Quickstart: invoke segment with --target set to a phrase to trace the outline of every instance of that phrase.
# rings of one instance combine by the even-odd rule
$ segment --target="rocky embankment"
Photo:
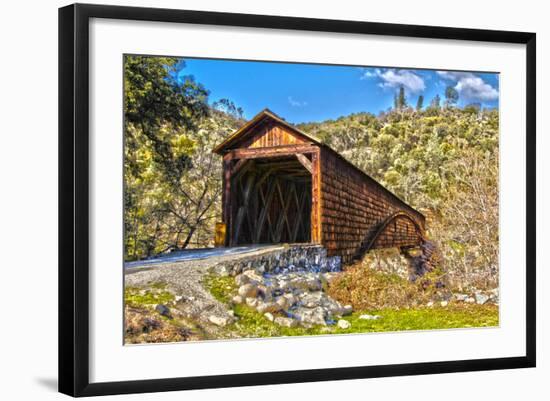
[[[160,342],[241,337],[238,331],[240,315],[236,311],[244,309],[257,313],[261,320],[285,330],[292,328],[299,330],[325,326],[330,326],[345,330],[352,328],[351,317],[366,320],[384,319],[379,315],[362,314],[365,308],[354,311],[352,305],[342,303],[328,295],[327,290],[335,279],[341,279],[350,272],[342,272],[339,257],[326,257],[326,250],[319,246],[306,245],[302,246],[282,246],[259,250],[245,255],[212,257],[206,259],[178,261],[139,268],[126,269],[125,282],[128,298],[140,301],[135,303],[126,302],[126,330],[131,342]],[[484,291],[474,290],[455,293],[442,286],[430,297],[415,305],[425,308],[444,308],[451,304],[498,304],[498,290]],[[401,254],[393,258],[388,255],[379,258],[373,253],[362,268],[371,269],[411,280],[411,264]],[[209,283],[213,280],[223,284],[221,290],[223,296],[216,295]]]
[[[339,273],[327,272],[319,272],[297,271],[285,273],[261,275],[252,270],[248,270],[235,276],[235,281],[238,286],[238,292],[231,301],[236,304],[245,304],[261,313],[269,320],[279,325],[287,327],[294,327],[300,325],[304,327],[311,327],[315,325],[325,325],[334,323],[340,317],[351,314],[353,310],[350,305],[342,305],[328,296],[324,291],[333,276]]]

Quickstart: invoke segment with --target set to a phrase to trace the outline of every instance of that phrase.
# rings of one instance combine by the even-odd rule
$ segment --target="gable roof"
[[[376,180],[369,175],[332,148],[315,137],[300,130],[266,108],[259,113],[249,121],[213,149],[213,152],[221,155],[233,145],[247,138],[248,134],[254,132],[254,130],[259,123],[267,119],[274,120],[297,135],[329,151],[352,168],[391,196],[407,208],[410,209],[425,219],[425,216],[391,191],[386,188]]]
[[[265,120],[271,120],[276,122],[288,129],[298,136],[320,146],[326,146],[317,138],[300,130],[280,117],[276,114],[266,108],[260,112],[231,135],[213,149],[213,153],[222,154],[228,148],[246,138],[249,134],[253,132],[256,125]]]

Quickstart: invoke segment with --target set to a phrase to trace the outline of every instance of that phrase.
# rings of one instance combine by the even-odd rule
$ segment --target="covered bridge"
[[[298,129],[267,109],[257,115],[215,148],[214,152],[223,156],[223,221],[226,227],[225,246],[262,243],[318,243],[326,247],[329,256],[340,255],[345,263],[361,256],[371,249],[396,247],[403,250],[420,247],[424,239],[425,217],[325,144]]]

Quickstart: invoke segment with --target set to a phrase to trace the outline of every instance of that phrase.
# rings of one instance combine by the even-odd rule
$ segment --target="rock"
[[[448,305],[448,301],[441,301],[440,303],[441,307],[446,307]]]
[[[239,275],[235,276],[235,282],[238,286],[242,286],[250,282],[250,278],[247,276],[243,274],[237,274]]]
[[[325,316],[326,318],[326,313],[325,309],[321,307],[309,308],[300,307],[292,312],[304,325],[326,325]]]
[[[352,305],[344,305],[342,308],[342,316],[346,316],[351,314],[352,312],[353,314],[353,309]]]
[[[175,298],[175,302],[177,303],[185,299],[184,298],[184,297],[180,295],[176,295]]]
[[[239,287],[238,294],[243,297],[246,298],[252,297],[256,297],[258,293],[258,289],[255,285],[251,283],[247,283]]]
[[[377,315],[364,314],[359,316],[359,319],[366,320],[376,320],[381,319],[381,316]]]
[[[232,299],[232,302],[235,304],[242,304],[244,302],[244,298],[243,297],[239,295],[235,295]]]
[[[310,291],[320,291],[323,289],[323,285],[321,280],[317,278],[311,277],[313,278],[308,278],[306,282],[307,282],[307,289]]]
[[[283,296],[280,297],[276,299],[278,300],[275,301],[278,306],[279,304],[280,309],[286,310],[287,309],[291,306],[292,306],[287,298]]]
[[[220,276],[221,276],[225,277],[230,275],[231,274],[231,270],[228,266],[224,265],[216,265],[212,267],[212,272]]]
[[[245,299],[246,305],[247,305],[251,307],[256,308],[259,302],[260,301],[256,298],[252,297],[248,297]]]
[[[467,294],[458,293],[454,293],[456,294],[453,294],[453,298],[457,301],[461,302],[465,302],[467,300],[468,296]]]
[[[249,280],[258,284],[262,284],[264,281],[263,277],[255,271],[253,270],[248,270],[242,273],[242,274],[248,278]]]
[[[285,294],[284,293],[283,298],[285,298],[290,306],[294,305],[297,301],[296,297],[292,294],[288,293],[290,294]]]
[[[261,314],[270,313],[274,313],[278,312],[282,309],[280,305],[278,303],[272,302],[265,302],[263,303],[259,303],[256,308],[258,312],[263,313]]]
[[[475,303],[475,299],[473,297],[469,297],[464,301],[467,303]]]
[[[271,288],[264,285],[260,285],[256,288],[258,288],[258,295],[265,299],[271,299],[272,295],[272,290]]]
[[[303,277],[298,276],[293,278],[292,278],[289,283],[289,287],[293,289],[297,289],[306,290],[308,289],[308,284],[307,280]]]
[[[226,316],[220,317],[221,316],[210,315],[208,319],[210,322],[218,326],[223,327],[230,323],[231,322],[231,318],[230,316]]]
[[[297,322],[296,320],[291,318],[285,317],[277,317],[274,319],[274,323],[284,327],[290,327],[288,328],[296,327],[298,323]]]
[[[155,308],[155,309],[160,315],[171,318],[170,309],[165,305],[161,304],[157,304]]]
[[[322,300],[322,305],[329,313],[331,315],[343,316],[344,314],[344,309],[339,302],[336,301],[330,298],[331,297],[324,296]]]
[[[478,304],[482,305],[486,303],[489,299],[489,296],[486,295],[481,293],[475,293],[475,302]]]
[[[304,297],[301,299],[302,305],[309,308],[313,308],[315,307],[320,306],[322,300],[323,294],[322,292],[318,291],[319,292],[307,293],[306,293]]]
[[[433,301],[429,301],[426,305],[428,307],[433,307],[434,303]]]
[[[289,292],[292,291],[292,287],[293,288],[290,282],[290,280],[285,279],[283,280],[278,280],[278,287],[281,291],[285,292]]]
[[[349,329],[351,327],[351,323],[348,321],[341,319],[342,320],[338,320],[337,325],[339,328],[344,329]]]
[[[272,322],[274,321],[274,315],[272,313],[266,312],[268,313],[264,313],[264,317],[267,317],[265,318]]]

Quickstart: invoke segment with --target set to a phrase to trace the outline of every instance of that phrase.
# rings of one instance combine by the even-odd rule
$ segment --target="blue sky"
[[[244,108],[245,118],[249,119],[264,108],[268,108],[292,123],[327,120],[357,112],[370,112],[376,114],[392,106],[394,95],[400,86],[404,87],[409,104],[415,106],[419,95],[424,95],[424,105],[427,106],[435,95],[439,94],[443,100],[446,86],[452,86],[459,92],[459,107],[471,103],[480,103],[485,107],[498,107],[498,74],[488,73],[424,70],[373,67],[339,66],[202,59],[185,58],[185,68],[180,71],[180,77],[192,75],[210,91],[209,99],[210,103],[223,98],[231,99],[236,105]]]

